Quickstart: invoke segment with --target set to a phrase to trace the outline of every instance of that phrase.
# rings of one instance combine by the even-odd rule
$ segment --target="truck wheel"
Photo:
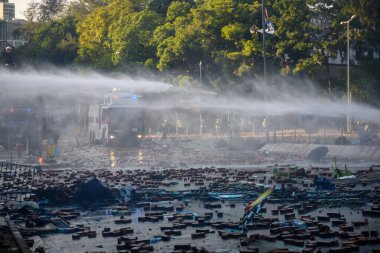
[[[104,145],[108,145],[108,140],[105,135],[106,135],[105,132],[105,130],[103,130],[102,134],[101,143]]]

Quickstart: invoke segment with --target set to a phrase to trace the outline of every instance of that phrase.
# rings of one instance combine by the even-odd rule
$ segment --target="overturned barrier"
[[[7,162],[0,162],[0,200],[3,201],[10,200],[17,201],[21,201],[25,200],[31,196],[32,190],[32,185],[34,178],[35,174],[40,170],[39,166],[26,165]]]
[[[314,150],[321,147],[325,147],[328,149],[323,158],[331,159],[334,157],[338,158],[365,159],[378,160],[380,156],[380,147],[376,146],[366,146],[344,145],[331,145],[309,144],[304,144],[282,143],[271,143],[263,146],[258,152],[267,152],[275,154],[282,154],[295,155],[300,157],[305,158]]]

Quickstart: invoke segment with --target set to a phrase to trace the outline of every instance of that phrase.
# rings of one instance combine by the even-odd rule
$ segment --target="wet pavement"
[[[113,237],[102,237],[102,231],[107,227],[112,230],[119,229],[127,225],[115,225],[114,221],[120,217],[109,214],[109,209],[102,209],[95,212],[88,211],[81,213],[80,219],[70,221],[72,225],[82,225],[96,231],[98,238],[91,239],[85,236],[77,240],[72,240],[72,237],[66,234],[58,234],[44,235],[41,239],[45,248],[48,252],[94,252],[98,251],[111,252],[116,252],[117,239]],[[174,245],[183,244],[190,244],[205,248],[210,251],[221,252],[238,252],[246,247],[241,246],[240,240],[236,239],[223,239],[218,234],[219,229],[204,225],[205,226],[189,226],[184,229],[179,230],[181,235],[172,235],[170,242],[159,241],[152,244],[155,252],[173,252]],[[204,209],[204,203],[199,201],[188,201],[189,205],[182,211],[176,214],[190,213],[194,216],[190,221],[195,222],[196,217],[201,217],[210,212],[214,214],[210,222],[229,222],[238,223],[243,214],[243,203],[231,202],[229,201],[222,204],[222,208],[215,210]],[[169,222],[167,217],[158,223],[153,222],[138,222],[138,217],[143,217],[145,213],[141,208],[136,208],[129,217],[133,221],[127,226],[133,228],[134,232],[130,237],[151,240],[156,236],[162,235],[161,227],[173,226],[173,222]],[[323,217],[330,212],[338,212],[346,217],[349,224],[353,221],[363,220],[359,211],[353,211],[348,208],[340,208],[338,209],[326,207],[326,208],[315,210],[306,215],[313,217],[319,216]],[[256,246],[261,252],[266,252],[278,248],[286,248],[301,251],[303,247],[298,247],[287,244],[279,240],[275,242],[271,242],[268,240],[257,240],[250,245]],[[354,230],[359,234],[363,231],[374,230],[379,231],[380,224],[378,219],[368,218],[368,223],[362,227]],[[197,229],[205,229],[210,231],[204,238],[196,239],[191,239],[191,234],[195,233]],[[248,236],[255,234],[270,236],[270,229],[259,229],[248,230]],[[273,217],[270,210],[276,210],[277,205],[267,204],[267,213],[262,215],[265,218]],[[362,252],[369,252],[373,247],[366,245],[360,247]],[[217,218],[217,211],[223,213],[223,218]],[[332,227],[332,231],[339,232],[340,227]],[[174,201],[169,204],[177,206],[181,203]],[[284,220],[284,215],[278,215],[279,220]],[[239,231],[239,229],[228,229],[224,231]],[[323,224],[331,225],[331,222],[325,221]],[[236,204],[234,208],[229,205],[232,203]],[[328,246],[321,249],[327,250]],[[166,204],[161,202],[159,204]]]
[[[331,174],[331,160],[316,165],[293,156],[259,154],[254,150],[231,150],[227,147],[217,147],[218,138],[153,138],[144,140],[138,148],[115,148],[89,144],[86,138],[81,138],[78,146],[74,137],[65,134],[60,140],[61,156],[42,166],[42,172],[35,176],[33,187],[43,189],[75,185],[76,180],[96,177],[115,191],[126,186],[134,186],[139,197],[134,203],[122,204],[81,206],[77,204],[66,206],[47,206],[46,211],[57,214],[57,210],[67,209],[57,216],[68,222],[70,226],[76,228],[76,232],[66,233],[40,233],[27,236],[34,241],[33,250],[41,246],[48,252],[199,252],[202,247],[209,252],[258,252],[269,252],[279,248],[297,252],[329,252],[333,247],[338,252],[369,252],[380,248],[378,233],[380,229],[380,219],[377,215],[380,189],[380,167],[370,171],[366,161],[350,161],[349,167],[357,176],[355,180],[333,181],[339,188],[338,193],[329,193],[318,196],[314,195],[313,174]],[[243,231],[239,226],[244,213],[244,206],[265,190],[265,186],[276,185],[280,190],[283,183],[285,187],[284,191],[279,190],[268,199],[261,216],[247,226],[247,231]],[[232,200],[212,200],[206,196],[211,193],[241,194],[245,197]],[[305,175],[298,177],[290,177],[289,164],[295,164],[305,169]],[[289,177],[278,177],[273,174],[273,167],[281,168]],[[306,227],[293,227],[285,221],[301,221]],[[17,224],[21,230],[25,227],[25,221],[21,219]],[[134,248],[125,246],[129,239],[133,239]],[[198,247],[198,251],[185,249],[189,245]],[[345,161],[338,162],[338,166],[343,167]],[[15,161],[24,162],[24,156]],[[363,210],[373,213],[369,216]]]

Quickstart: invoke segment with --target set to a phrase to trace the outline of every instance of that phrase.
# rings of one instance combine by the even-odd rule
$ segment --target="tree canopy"
[[[56,64],[84,64],[99,69],[108,70],[136,66],[156,71],[175,73],[197,79],[202,70],[204,78],[202,82],[220,88],[231,84],[225,80],[261,79],[263,71],[262,19],[261,2],[254,0],[78,0],[71,1],[60,0],[43,0],[39,3],[30,3],[26,15],[29,22],[23,31],[30,43],[20,49],[21,58],[25,61],[47,61]],[[352,21],[350,33],[353,48],[356,53],[356,70],[353,74],[353,90],[364,99],[369,99],[369,93],[362,95],[363,88],[379,93],[379,89],[376,85],[380,71],[379,55],[380,49],[380,7],[376,0],[266,0],[266,11],[275,28],[274,34],[266,34],[266,43],[269,72],[284,75],[304,75],[317,80],[326,91],[332,92],[343,90],[345,84],[344,69],[331,64],[331,59],[346,59],[346,29],[341,23],[356,14],[357,18]]]

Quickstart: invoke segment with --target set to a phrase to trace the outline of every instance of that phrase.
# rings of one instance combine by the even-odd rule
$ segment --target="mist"
[[[317,88],[311,81],[291,78],[285,78],[281,76],[272,76],[272,84],[264,84],[260,80],[251,84],[251,94],[244,94],[239,86],[235,88],[238,85],[230,85],[231,89],[228,93],[225,92],[221,95],[204,89],[200,89],[192,87],[183,89],[179,88],[173,88],[180,91],[176,93],[180,100],[189,99],[203,110],[217,113],[230,112],[234,112],[249,116],[265,117],[268,116],[284,116],[294,114],[309,116],[313,116],[343,118],[347,116],[347,96],[340,97],[334,96]],[[350,114],[353,119],[378,123],[380,122],[380,110],[365,104],[351,101],[350,109]],[[144,105],[152,110],[165,110],[177,107],[165,97],[159,101],[155,102],[150,102]],[[249,83],[249,80],[244,81]]]
[[[144,79],[133,79],[127,75],[119,74],[115,76],[109,76],[98,73],[94,71],[88,71],[76,72],[68,70],[61,70],[57,69],[46,71],[39,71],[32,69],[25,69],[17,72],[12,72],[5,70],[0,71],[0,82],[2,89],[2,95],[7,96],[11,96],[17,98],[22,98],[26,96],[29,98],[40,96],[46,96],[56,98],[62,98],[66,99],[88,97],[103,98],[104,94],[112,91],[113,88],[119,88],[126,92],[138,93],[147,92],[161,92],[169,89],[171,85],[162,82]]]
[[[216,113],[235,112],[250,116],[279,116],[294,114],[330,117],[344,117],[347,113],[347,102],[345,97],[339,98],[331,97],[316,89],[310,81],[287,79],[280,77],[272,77],[275,81],[275,85],[264,85],[259,82],[252,83],[252,94],[246,95],[230,93],[221,95],[198,88],[188,88],[174,87],[170,84],[159,81],[161,77],[149,78],[132,78],[125,74],[109,75],[100,74],[94,71],[76,71],[56,69],[43,71],[39,71],[32,69],[25,69],[17,72],[11,72],[7,70],[0,70],[1,97],[20,99],[24,98],[31,99],[41,96],[47,97],[52,100],[69,101],[80,104],[101,103],[105,94],[114,88],[118,88],[122,91],[140,94],[147,93],[159,95],[151,95],[154,99],[141,100],[145,107],[152,111],[174,109],[177,105],[164,94],[171,90],[173,99],[186,100],[193,102],[204,111]],[[350,108],[352,119],[375,122],[380,122],[380,111],[367,105],[359,104],[353,102]]]

